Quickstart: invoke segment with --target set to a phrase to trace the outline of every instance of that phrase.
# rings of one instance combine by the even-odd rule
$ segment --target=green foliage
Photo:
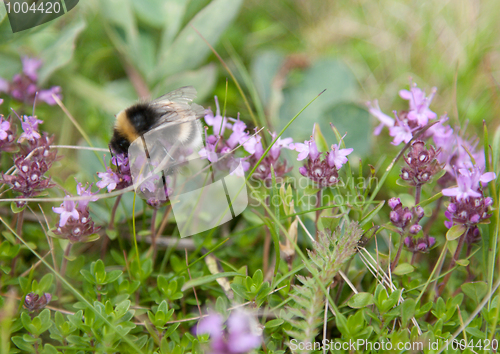
[[[335,276],[341,268],[355,253],[355,247],[362,236],[362,232],[355,221],[350,224],[346,225],[344,231],[340,226],[333,233],[328,230],[319,234],[318,241],[313,244],[313,251],[307,251],[312,263],[307,262],[306,266],[312,275],[311,277],[297,276],[302,285],[295,287],[294,291],[290,295],[297,305],[288,309],[296,317],[287,321],[295,328],[287,332],[290,336],[305,343],[312,342],[317,333],[317,329],[322,321],[322,313],[326,296],[320,284],[329,287]],[[337,321],[344,315],[337,315]]]
[[[400,160],[388,163],[400,152],[381,138],[373,138],[373,120],[363,103],[378,96],[382,107],[405,108],[396,91],[407,85],[410,74],[421,88],[438,87],[432,111],[448,113],[452,127],[461,125],[467,139],[480,131],[487,171],[500,172],[500,129],[487,129],[500,112],[498,91],[499,2],[441,2],[433,0],[420,4],[390,0],[347,2],[208,0],[82,0],[71,12],[52,22],[12,35],[4,5],[0,4],[0,78],[9,80],[22,71],[21,57],[38,57],[44,62],[38,73],[39,90],[60,85],[64,104],[82,129],[76,129],[58,106],[49,106],[38,100],[35,109],[43,130],[55,135],[54,145],[107,147],[112,130],[113,116],[139,98],[154,98],[181,86],[192,85],[198,90],[197,103],[215,111],[213,96],[217,94],[221,109],[249,124],[258,124],[265,149],[270,148],[268,131],[281,131],[299,143],[309,138],[314,124],[318,151],[327,152],[333,143],[354,149],[336,187],[320,189],[314,184],[300,185],[296,152],[283,150],[282,158],[295,168],[282,178],[273,164],[268,180],[249,192],[249,206],[242,215],[218,228],[181,240],[169,204],[154,210],[127,192],[114,207],[115,197],[91,202],[90,215],[102,229],[87,244],[75,243],[69,249],[67,240],[53,237],[58,217],[51,209],[60,202],[34,202],[18,207],[16,202],[0,201],[0,352],[52,354],[122,353],[176,354],[209,352],[213,338],[206,334],[192,334],[202,315],[212,310],[227,317],[237,308],[250,308],[258,312],[263,344],[255,353],[288,354],[293,339],[309,344],[327,339],[340,343],[362,340],[370,342],[434,344],[438,346],[423,352],[436,353],[448,343],[444,353],[487,352],[486,341],[500,338],[500,299],[498,291],[499,178],[482,191],[494,199],[489,222],[479,225],[482,242],[464,245],[462,255],[454,257],[467,226],[456,225],[446,230],[442,213],[449,203],[436,179],[422,189],[423,229],[418,235],[432,235],[437,243],[426,253],[410,253],[389,219],[388,198],[399,197],[405,206],[413,204],[415,191],[398,182]],[[101,152],[60,148],[59,153],[65,156],[49,170],[56,187],[40,197],[60,198],[76,192],[74,180],[94,182],[104,169]],[[31,114],[33,107],[0,92],[0,111],[21,131],[16,115]],[[226,83],[229,73],[209,47],[214,47],[236,77],[258,119],[254,122],[232,79]],[[2,175],[12,167],[15,154],[2,150],[0,161]],[[42,301],[30,308],[24,304],[27,294]],[[136,225],[138,248],[131,243],[132,219]],[[18,196],[3,185],[1,199]],[[397,265],[391,268],[399,244],[404,245]],[[163,230],[152,247],[152,231]],[[359,352],[378,353],[383,351],[363,347]],[[452,344],[465,343],[469,348],[451,349]],[[304,105],[327,88],[298,116]],[[321,352],[307,347],[296,352]],[[209,262],[208,254],[214,257],[216,266]],[[90,137],[85,143],[81,131]],[[446,270],[453,256],[453,267]],[[51,301],[42,302],[47,293]]]

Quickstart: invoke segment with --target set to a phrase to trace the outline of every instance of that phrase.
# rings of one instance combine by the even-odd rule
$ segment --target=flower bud
[[[479,214],[475,214],[470,218],[470,222],[474,224],[478,223],[480,220],[480,216]]]
[[[426,243],[424,242],[422,242],[417,245],[417,250],[421,251],[425,251],[428,247]]]
[[[401,205],[401,202],[399,198],[391,198],[390,200],[389,198],[388,204],[390,208],[394,210],[398,205]]]
[[[484,206],[487,207],[491,206],[493,203],[493,199],[490,197],[488,197],[484,199]]]
[[[404,240],[404,245],[405,243],[406,247],[410,247],[411,243],[411,239],[410,237],[406,237]]]
[[[35,293],[31,292],[26,295],[24,303],[25,308],[31,311],[42,309],[50,302],[52,296],[48,293],[45,293],[41,296]]]
[[[416,212],[419,219],[423,218],[424,214],[424,210],[421,206],[417,206],[416,208]]]
[[[419,224],[415,224],[410,227],[409,232],[415,235],[419,233],[422,229],[422,228]]]
[[[430,247],[432,247],[435,243],[436,241],[434,237],[428,237],[429,248]]]

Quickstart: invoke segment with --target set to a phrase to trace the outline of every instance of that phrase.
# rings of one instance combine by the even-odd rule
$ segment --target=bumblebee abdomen
[[[126,109],[126,115],[130,123],[133,127],[137,133],[137,135],[141,135],[149,130],[154,126],[157,121],[159,117],[158,112],[149,105],[145,103],[140,103]]]

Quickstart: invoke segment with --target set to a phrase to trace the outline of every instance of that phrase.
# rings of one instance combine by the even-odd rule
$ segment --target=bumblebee
[[[195,98],[197,93],[195,88],[191,86],[185,86],[164,95],[156,99],[149,102],[140,102],[123,110],[117,114],[112,137],[109,145],[111,150],[116,153],[127,153],[131,144],[137,139],[154,130],[161,129],[161,137],[167,145],[179,144],[185,149],[195,151],[202,147],[203,142],[202,137],[202,128],[199,118],[203,117],[205,111],[203,107],[192,102]]]

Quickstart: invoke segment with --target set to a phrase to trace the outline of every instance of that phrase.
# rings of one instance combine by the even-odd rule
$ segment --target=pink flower
[[[206,136],[205,140],[206,146],[199,151],[199,155],[206,158],[211,162],[217,162],[218,158],[216,150],[217,145],[220,139],[215,136],[216,135],[211,135],[207,137],[207,133],[205,129],[205,136]]]
[[[247,140],[249,135],[246,131],[247,127],[245,123],[239,120],[238,120],[236,121],[235,121],[232,127],[233,132],[227,140],[227,145],[233,148]]]
[[[390,128],[390,136],[394,137],[394,139],[392,143],[390,143],[394,145],[398,145],[402,142],[408,143],[412,138],[413,137],[411,128],[409,127],[407,123],[398,120],[398,125],[396,125]]]
[[[479,190],[481,182],[482,186],[486,186],[488,182],[489,182],[496,179],[496,174],[493,172],[488,172],[483,174],[481,170],[477,167],[475,167],[470,171],[468,171],[470,175],[471,179],[471,183],[472,189],[477,190]]]
[[[106,172],[98,172],[97,174],[100,179],[101,177],[101,181],[96,182],[96,186],[102,189],[107,187],[108,192],[110,192],[116,189],[118,183],[120,183],[120,179],[118,175],[107,166],[106,168]]]
[[[304,143],[294,143],[289,145],[291,149],[295,150],[295,151],[299,152],[299,154],[297,158],[297,161],[301,161],[305,159],[309,155],[310,141],[304,141]]]
[[[215,117],[213,113],[209,108],[204,118],[206,123],[210,126],[214,127],[213,128],[213,134],[216,135],[221,135],[223,134],[226,127],[229,128],[231,127],[231,124],[229,124],[226,117],[223,118],[221,115],[219,104],[217,96],[215,96],[216,112]],[[222,124],[222,129],[221,127]]]
[[[37,72],[41,65],[42,65],[42,61],[36,58],[24,57],[20,60],[22,61],[23,69],[23,73],[27,76],[34,81],[38,80]]]
[[[28,116],[24,115],[21,124],[23,131],[18,140],[18,142],[21,142],[25,140],[33,141],[40,138],[41,136],[38,131],[38,124],[43,123],[43,121],[42,120],[38,120],[36,116]]]
[[[395,123],[394,119],[390,117],[381,111],[380,106],[379,108],[378,100],[374,100],[372,105],[372,102],[367,102],[367,105],[369,109],[369,112],[374,116],[381,122],[379,126],[376,127],[374,131],[374,135],[379,135],[384,126],[388,126],[389,128],[393,127]]]
[[[289,148],[299,152],[299,154],[297,158],[297,162],[303,160],[309,156],[312,160],[315,160],[320,154],[317,148],[316,142],[315,142],[313,137],[314,135],[314,127],[313,129],[313,135],[312,135],[310,140],[306,140],[303,144],[301,143],[295,143],[289,144]]]
[[[427,125],[429,119],[433,119],[437,117],[436,113],[432,112],[429,108],[429,106],[436,92],[436,87],[432,88],[431,93],[428,97],[425,96],[425,92],[420,89],[410,82],[410,91],[406,90],[401,90],[399,93],[401,98],[409,101],[409,106],[408,119],[417,122],[420,127]]]
[[[270,153],[273,158],[276,159],[279,157],[281,149],[284,148],[290,148],[290,146],[293,142],[293,140],[291,137],[282,139],[279,137],[270,150]],[[272,139],[272,140],[276,139],[277,133],[271,133]]]
[[[9,82],[6,80],[2,78],[0,78],[0,92],[8,92],[9,90]]]
[[[8,136],[8,132],[10,128],[10,122],[4,120],[3,116],[0,116],[0,140],[5,140]],[[0,105],[2,100],[0,98]]]
[[[92,193],[91,190],[93,184],[88,185],[88,182],[86,186],[87,187],[83,187],[82,183],[78,183],[77,186],[77,194],[80,196],[85,196],[89,198],[81,200],[80,200],[78,204],[78,209],[81,210],[86,210],[90,201],[94,201],[98,200],[98,198],[93,196],[98,192]]]
[[[263,148],[261,142],[261,138],[258,134],[254,136],[248,137],[244,143],[243,142],[243,147],[248,153],[252,154],[256,154],[261,155],[257,157],[260,158],[263,153]]]
[[[54,95],[60,100],[62,99],[61,91],[61,87],[57,86],[54,86],[49,89],[39,91],[37,97],[41,100],[45,102],[50,105],[55,105],[56,103],[55,99],[51,96]]]
[[[69,218],[73,218],[75,220],[79,220],[79,212],[76,210],[74,201],[65,199],[70,197],[71,196],[66,196],[64,201],[63,202],[60,207],[54,207],[52,208],[55,213],[60,214],[60,217],[59,226],[62,227],[66,224]]]
[[[477,198],[482,196],[482,194],[478,192],[473,184],[473,177],[469,170],[461,169],[457,177],[457,181],[458,187],[452,188],[443,189],[442,192],[444,196],[455,197],[458,201],[462,201],[467,200],[471,197]]]
[[[258,324],[252,316],[242,311],[236,310],[232,312],[227,321],[227,326],[226,330],[223,329],[224,319],[220,314],[211,314],[200,321],[195,329],[196,334],[203,334],[208,333],[211,339],[210,343],[211,349],[210,354],[240,354],[247,353],[261,346],[262,336],[258,328]]]
[[[348,160],[346,156],[353,152],[353,148],[339,149],[339,147],[337,144],[333,144],[331,148],[332,148],[332,151],[328,152],[327,157],[327,161],[330,167],[331,167],[335,166],[338,171]]]

